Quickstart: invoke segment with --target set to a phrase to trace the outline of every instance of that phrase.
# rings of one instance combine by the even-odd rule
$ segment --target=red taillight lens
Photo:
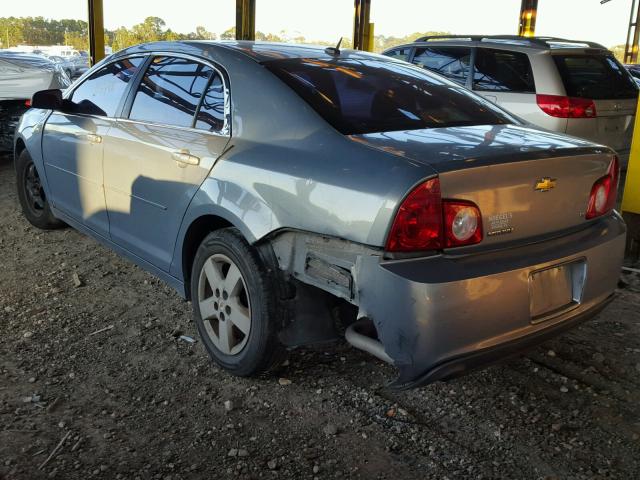
[[[619,177],[619,165],[618,158],[614,157],[608,169],[607,175],[597,180],[592,187],[586,214],[586,219],[591,219],[605,214],[609,212],[615,207],[615,203],[617,199],[617,193]]]
[[[476,205],[471,202],[454,200],[442,200],[441,195],[439,178],[434,178],[416,187],[404,200],[399,209],[391,229],[387,242],[386,249],[391,252],[409,252],[435,250],[477,243],[482,240],[482,223],[480,211]]]
[[[536,98],[538,106],[547,114],[553,117],[562,118],[595,118],[597,115],[594,100],[579,98],[553,95],[537,94]]]
[[[480,212],[477,206],[470,202],[450,200],[445,200],[443,204],[444,212],[444,220],[445,230],[444,234],[445,240],[445,247],[451,247],[474,244],[482,241],[482,221]]]
[[[442,248],[442,205],[440,191],[440,183],[438,178],[434,178],[416,187],[406,198],[401,205],[396,216],[387,241],[387,251],[400,252],[430,250]]]
[[[31,99],[27,99],[26,101],[25,99],[25,106],[28,108],[32,107],[31,106]]]

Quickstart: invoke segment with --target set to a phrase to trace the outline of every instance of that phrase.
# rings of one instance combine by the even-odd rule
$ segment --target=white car
[[[14,132],[20,117],[28,107],[25,102],[30,99],[35,92],[49,88],[66,89],[70,84],[70,80],[62,67],[43,56],[35,54],[4,51],[0,51],[0,151],[10,151],[13,147]]]
[[[591,42],[576,41],[547,37],[526,38],[515,36],[430,36],[420,38],[413,43],[399,46],[383,52],[387,56],[399,58],[440,74],[470,89],[533,124],[555,132],[565,133],[611,147],[617,151],[622,167],[628,164],[638,93],[638,87],[628,72],[604,46]]]

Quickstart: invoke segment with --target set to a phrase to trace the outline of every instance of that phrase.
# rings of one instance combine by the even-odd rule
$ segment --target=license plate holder
[[[538,323],[546,320],[577,307],[581,303],[586,274],[586,261],[582,259],[577,261],[555,265],[531,272],[529,278],[530,314],[532,323]]]

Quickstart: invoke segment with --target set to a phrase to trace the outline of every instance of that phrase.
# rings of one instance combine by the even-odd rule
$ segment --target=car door
[[[175,56],[155,56],[150,62],[135,91],[131,94],[124,111],[130,112],[113,125],[105,142],[105,156],[104,167],[106,204],[109,213],[111,238],[116,244],[165,271],[169,270],[178,231],[185,212],[191,200],[229,141],[228,102],[227,83],[220,70],[192,58]]]
[[[108,221],[103,186],[103,140],[109,129],[126,92],[129,80],[135,73],[142,63],[141,57],[118,60],[103,67],[90,76],[65,99],[63,111],[54,111],[47,120],[42,137],[42,147],[46,174],[51,194],[51,202],[58,210],[102,235],[108,235]]]
[[[536,91],[533,73],[529,58],[526,53],[506,50],[485,48],[477,48],[473,71],[473,90],[485,98],[526,120],[536,123],[540,115],[540,110],[536,101]]]

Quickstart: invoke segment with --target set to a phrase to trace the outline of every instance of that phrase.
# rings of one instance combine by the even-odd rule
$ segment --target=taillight
[[[482,223],[480,211],[476,205],[471,202],[455,200],[441,199],[440,183],[438,178],[433,178],[421,184],[409,193],[399,208],[388,237],[386,249],[391,252],[406,252],[425,251],[473,244],[482,241]]]
[[[480,212],[477,206],[471,202],[450,200],[443,201],[445,233],[444,233],[446,247],[451,247],[479,243],[482,239],[482,222]]]
[[[399,208],[387,241],[387,250],[398,252],[430,250],[442,248],[442,209],[439,178],[433,178],[423,183],[417,187],[408,195]]]
[[[32,107],[31,106],[31,99],[26,99],[25,102],[25,106],[28,108]]]
[[[594,118],[597,116],[595,104],[593,100],[580,98],[552,95],[538,94],[536,97],[537,104],[545,113],[553,117],[562,118]]]
[[[617,193],[619,177],[619,163],[616,155],[610,164],[606,175],[596,181],[592,187],[585,218],[590,219],[603,215],[614,209],[617,198]]]

